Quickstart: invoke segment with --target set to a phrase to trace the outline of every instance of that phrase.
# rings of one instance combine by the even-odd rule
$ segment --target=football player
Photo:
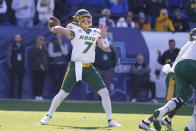
[[[191,118],[185,128],[185,131],[195,131],[196,129],[196,104],[194,107],[194,110]]]
[[[65,36],[70,40],[73,48],[72,50],[71,61],[70,61],[62,84],[61,89],[57,95],[53,99],[47,115],[41,120],[41,124],[47,124],[51,118],[53,114],[62,101],[68,96],[74,86],[78,81],[83,80],[98,93],[101,97],[102,101],[102,105],[105,111],[106,115],[108,119],[108,126],[113,127],[121,127],[121,125],[116,122],[112,119],[112,114],[111,103],[108,91],[102,79],[98,73],[95,69],[92,64],[95,60],[95,48],[96,46],[100,47],[103,51],[110,51],[109,43],[106,36],[107,28],[104,24],[100,29],[96,28],[89,28],[92,24],[92,16],[88,11],[84,9],[79,9],[73,17],[73,22],[68,24],[66,28],[60,26],[59,20],[53,17],[49,21],[49,28],[51,32],[63,34]]]
[[[194,28],[190,33],[189,37],[189,41],[183,46],[178,55],[172,67],[171,71],[174,72],[175,78],[176,89],[177,93],[177,97],[173,98],[167,102],[164,106],[158,109],[153,112],[153,122],[154,128],[158,131],[162,130],[161,129],[162,123],[161,124],[163,116],[167,114],[169,112],[171,112],[175,110],[185,104],[186,104],[191,92],[190,84],[191,85],[195,88],[196,88],[196,42],[196,28]],[[186,127],[185,130],[186,131],[195,131],[195,124],[194,126],[190,126],[188,125],[193,125],[192,118],[189,123]],[[195,108],[192,116],[195,122],[196,117],[195,116],[196,109]]]
[[[167,94],[166,99],[169,100],[173,97],[177,96],[176,95],[174,75],[174,73],[170,72],[171,68],[169,64],[165,64],[167,65],[164,65],[162,70],[163,70],[164,73],[166,73],[165,83],[167,88]],[[173,111],[168,113],[166,118],[160,123],[165,126],[166,126],[168,131],[173,131],[172,123],[172,119],[175,114],[176,113],[178,109],[177,109]],[[139,123],[139,128],[146,131],[156,131],[150,127],[150,123],[154,122],[153,121],[153,115],[151,115],[151,116]]]

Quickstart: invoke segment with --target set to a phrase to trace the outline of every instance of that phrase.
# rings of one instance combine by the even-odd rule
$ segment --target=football
[[[49,28],[56,26],[60,26],[60,22],[59,19],[53,16],[51,16],[48,23]]]

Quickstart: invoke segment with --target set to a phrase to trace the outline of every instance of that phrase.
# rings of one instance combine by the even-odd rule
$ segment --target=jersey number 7
[[[87,53],[87,52],[92,45],[94,43],[86,41],[85,43],[87,46],[83,51],[82,53]]]

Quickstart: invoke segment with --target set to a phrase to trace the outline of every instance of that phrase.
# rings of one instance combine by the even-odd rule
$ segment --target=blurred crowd
[[[68,47],[67,43],[63,42],[62,39],[62,35],[58,34],[53,38],[55,39],[51,41],[47,47],[46,42],[44,35],[37,38],[32,48],[32,74],[33,78],[32,82],[34,87],[33,90],[35,97],[36,100],[42,100],[43,91],[46,74],[50,67],[54,82],[54,86],[53,91],[55,95],[60,89],[63,78],[64,77],[67,66],[70,53]],[[11,98],[22,98],[23,85],[24,79],[24,75],[27,70],[27,61],[30,61],[27,57],[26,47],[24,46],[23,42],[22,37],[19,33],[14,36],[14,41],[10,46],[7,53],[7,62],[9,67],[10,77],[9,92],[8,97]]]
[[[139,30],[148,31],[162,31],[181,32],[185,32],[196,25],[196,16],[195,18],[196,10],[196,0],[0,0],[0,25],[17,25],[21,27],[31,28],[38,24],[44,24],[48,22],[49,17],[53,15],[60,19],[65,24],[71,21],[72,17],[77,10],[83,8],[89,10],[93,17],[93,25],[97,26],[100,24],[106,24],[110,27],[138,28]]]

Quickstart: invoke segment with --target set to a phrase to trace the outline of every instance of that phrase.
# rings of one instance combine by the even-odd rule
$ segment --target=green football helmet
[[[189,35],[190,42],[191,41],[192,41],[196,40],[196,28],[192,29]]]
[[[86,10],[85,9],[81,9],[77,11],[73,17],[73,22],[71,22],[77,25],[78,25],[83,28],[87,28],[91,26],[92,24],[92,17],[90,13]],[[88,18],[88,24],[83,23],[83,19],[81,18],[86,17]]]

